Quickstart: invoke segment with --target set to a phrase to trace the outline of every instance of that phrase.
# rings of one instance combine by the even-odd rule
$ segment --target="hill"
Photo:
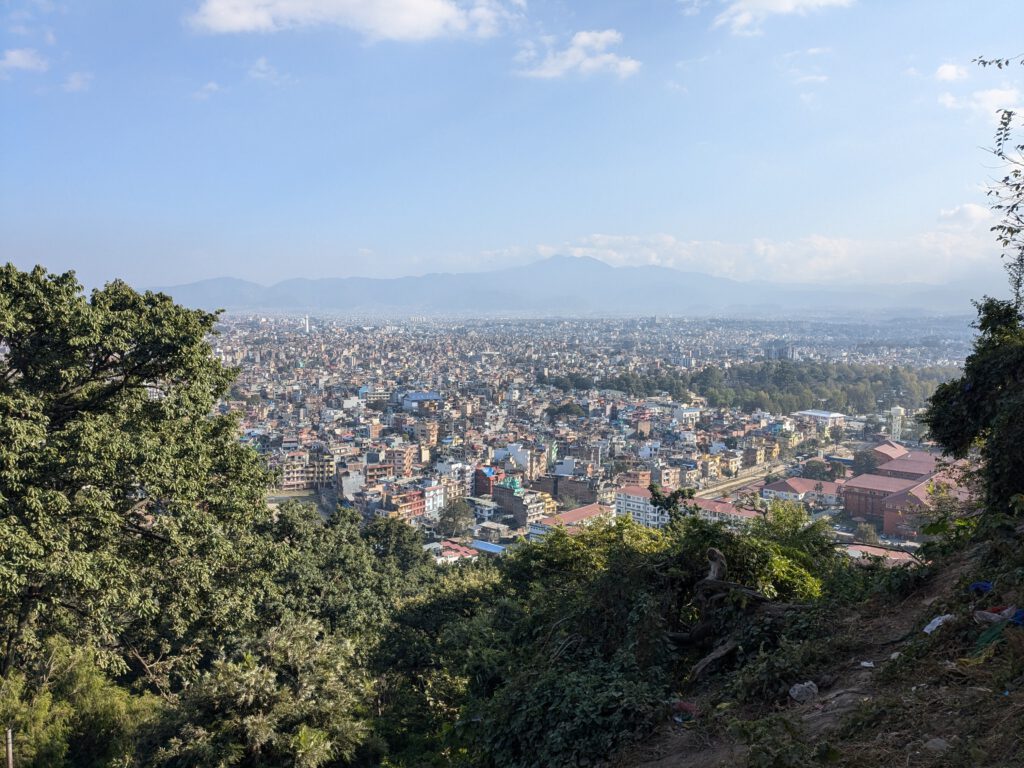
[[[656,266],[614,267],[595,259],[556,256],[530,264],[477,273],[435,273],[412,277],[292,279],[267,286],[227,277],[158,289],[184,305],[209,310],[318,312],[399,316],[414,315],[622,316],[655,314],[689,316],[721,314],[755,316],[881,312],[966,313],[971,311],[970,298],[982,292],[976,285],[932,286],[923,284],[867,285],[843,287],[739,281]]]

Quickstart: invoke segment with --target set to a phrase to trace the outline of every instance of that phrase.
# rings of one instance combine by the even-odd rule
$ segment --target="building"
[[[898,458],[908,454],[909,450],[903,446],[891,441],[886,441],[872,448],[872,454],[879,465]]]
[[[630,485],[617,490],[615,496],[615,517],[628,517],[640,525],[651,528],[663,528],[670,520],[667,512],[652,506],[650,490],[636,485]]]
[[[844,484],[843,493],[845,510],[851,517],[858,518],[877,524],[884,523],[884,501],[889,497],[907,490],[917,485],[918,481],[872,474],[864,474],[853,478]]]
[[[791,477],[765,485],[761,490],[761,497],[768,500],[774,499],[812,504],[833,506],[841,503],[843,486],[835,482],[814,480],[800,477]]]
[[[918,480],[934,474],[938,468],[938,461],[936,455],[921,451],[906,453],[896,458],[881,464],[875,469],[874,474],[905,479]]]
[[[763,445],[746,447],[743,452],[743,468],[751,468],[759,466],[765,462],[765,448]]]
[[[397,518],[408,523],[420,524],[424,515],[426,503],[423,489],[405,489],[385,494],[384,505],[376,512],[379,517]]]
[[[796,412],[790,415],[799,420],[812,422],[819,430],[829,429],[833,427],[845,427],[846,416],[842,413],[811,409]]]
[[[484,466],[477,469],[474,476],[474,496],[489,496],[493,495],[494,489],[497,484],[504,480],[506,474],[500,468],[488,466]]]
[[[652,480],[652,474],[649,469],[641,468],[637,468],[628,471],[623,474],[621,478],[622,483],[626,485],[646,487],[650,485]]]
[[[284,452],[272,455],[268,463],[270,468],[281,472],[278,486],[282,491],[317,490],[331,487],[336,484],[334,456],[328,450],[315,448],[307,450],[303,449]]]
[[[586,505],[567,511],[543,518],[529,526],[529,540],[536,540],[541,538],[554,528],[564,528],[571,534],[600,520],[609,520],[615,517],[615,508],[595,503]]]
[[[413,436],[418,443],[428,446],[434,446],[438,443],[439,437],[439,426],[437,422],[431,421],[418,421],[413,426]]]

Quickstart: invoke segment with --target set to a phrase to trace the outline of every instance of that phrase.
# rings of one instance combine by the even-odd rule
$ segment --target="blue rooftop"
[[[505,553],[506,547],[500,545],[494,544],[480,540],[473,540],[470,546],[472,548],[485,553],[499,555]]]

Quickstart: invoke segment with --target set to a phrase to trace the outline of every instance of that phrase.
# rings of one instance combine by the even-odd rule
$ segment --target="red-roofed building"
[[[908,565],[916,560],[911,553],[899,550],[861,544],[851,544],[844,547],[845,552],[853,559],[863,559],[872,557],[883,558],[885,564],[889,566]]]
[[[638,486],[628,486],[617,490],[615,512],[616,517],[629,517],[635,522],[646,527],[660,529],[665,527],[669,521],[669,513],[653,506],[650,491]],[[682,505],[697,507],[697,514],[704,519],[735,525],[745,525],[759,515],[752,510],[740,509],[725,501],[704,499],[683,500]]]
[[[886,441],[872,448],[872,452],[880,464],[899,458],[909,453],[909,450],[902,446],[891,441]]]
[[[884,518],[884,509],[883,502],[890,496],[907,490],[916,485],[917,481],[871,474],[864,474],[849,480],[844,484],[843,495],[846,512],[853,518],[859,517],[871,522],[882,523]]]
[[[731,526],[745,526],[760,516],[758,512],[748,508],[737,507],[730,503],[725,501],[705,499],[694,499],[685,503],[695,505],[698,509],[698,514],[701,518],[715,522],[721,522]]]
[[[531,539],[541,538],[549,531],[554,528],[565,528],[570,535],[579,531],[579,530],[600,520],[607,520],[615,517],[615,510],[609,506],[593,503],[547,517],[529,525],[529,535]]]
[[[444,540],[440,545],[440,551],[435,554],[435,561],[439,564],[448,564],[456,562],[460,560],[476,560],[479,555],[479,551],[450,540]]]
[[[762,488],[760,494],[762,498],[811,503],[834,505],[840,503],[843,486],[837,482],[810,479],[801,477],[793,477],[774,482],[766,485]]]
[[[919,452],[911,452],[892,460],[879,465],[873,474],[906,479],[921,479],[934,473],[937,468],[937,456],[920,450]]]

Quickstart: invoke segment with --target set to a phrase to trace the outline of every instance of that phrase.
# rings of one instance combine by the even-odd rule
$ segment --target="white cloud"
[[[683,15],[688,16],[698,16],[710,0],[677,0],[680,5]]]
[[[713,27],[728,26],[732,34],[745,35],[761,34],[761,26],[765,19],[774,15],[802,15],[825,8],[834,7],[846,7],[852,4],[853,0],[731,0],[726,8],[715,19]]]
[[[287,81],[288,77],[280,73],[274,66],[270,64],[266,57],[259,57],[250,67],[248,71],[248,76],[252,79],[266,82],[274,85],[278,85]]]
[[[575,34],[567,48],[554,51],[549,41],[547,52],[543,59],[530,67],[520,70],[520,74],[532,77],[549,79],[562,77],[575,71],[582,74],[609,73],[623,79],[639,71],[641,64],[638,60],[610,52],[608,48],[619,45],[622,41],[622,35],[616,30],[611,29],[600,31],[582,31]],[[536,47],[531,44],[523,48],[517,58],[521,63],[537,60]]]
[[[814,234],[791,240],[754,239],[746,242],[684,240],[668,234],[638,235],[594,234],[572,242],[536,246],[535,254],[544,257],[556,254],[595,258],[615,266],[661,266],[741,280],[759,280],[811,284],[854,282],[900,283],[905,282],[942,283],[975,275],[978,269],[998,264],[998,249],[988,229],[991,217],[987,209],[975,204],[964,204],[940,213],[938,226],[933,230],[902,238],[887,240],[863,240]]]
[[[950,209],[941,209],[939,216],[940,221],[944,226],[972,230],[983,225],[988,225],[995,217],[993,213],[989,208],[973,203],[966,203]]]
[[[828,76],[821,74],[807,74],[803,75],[798,75],[794,82],[798,84],[820,84],[828,81]]]
[[[210,98],[223,89],[214,81],[210,81],[206,83],[192,94],[194,99],[204,101]]]
[[[966,79],[968,76],[967,70],[963,67],[952,63],[947,63],[938,67],[935,73],[935,78],[940,81],[947,82],[953,82]]]
[[[959,98],[948,92],[941,93],[938,99],[939,103],[948,109],[967,109],[979,116],[986,118],[993,123],[998,123],[1002,110],[1012,110],[1018,113],[1022,111],[1021,104],[1024,100],[1024,96],[1017,87],[1004,87],[975,91],[967,98]]]
[[[271,32],[293,28],[331,25],[353,30],[372,40],[424,40],[449,35],[494,36],[504,24],[516,18],[524,6],[523,0],[352,0],[203,0],[189,21],[196,29],[213,33]]]
[[[74,93],[87,91],[91,86],[93,78],[93,74],[88,72],[72,72],[66,79],[62,85],[63,90]]]
[[[0,78],[7,77],[12,71],[44,72],[48,70],[49,66],[48,62],[33,49],[25,48],[21,49],[11,49],[5,50],[0,61]]]

